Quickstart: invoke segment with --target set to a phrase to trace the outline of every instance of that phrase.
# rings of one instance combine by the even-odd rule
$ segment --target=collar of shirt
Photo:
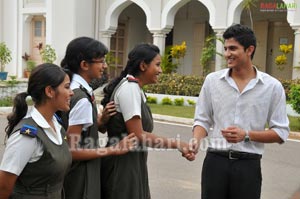
[[[264,83],[263,77],[263,73],[259,71],[256,67],[257,66],[253,66],[256,72],[256,76],[255,80],[256,84],[259,80],[260,81],[263,83]],[[230,74],[230,70],[232,70],[228,68],[223,70],[225,71],[222,73],[221,72],[220,79],[224,79],[223,78],[227,81],[229,81],[230,77],[231,78],[229,74]]]
[[[88,92],[92,97],[93,93],[93,90],[89,85],[80,75],[76,74],[74,74],[72,80],[71,84],[70,86],[72,90],[73,90],[80,87],[81,84]]]
[[[256,76],[254,80],[255,81],[251,80],[249,84],[250,87],[254,87],[258,82],[260,82],[264,84],[263,75],[263,73],[258,70],[255,66],[253,66],[256,72]],[[230,75],[230,70],[232,70],[228,68],[223,70],[225,71],[220,75],[220,79],[225,79],[231,86],[235,87],[234,84],[235,84],[231,76]]]
[[[34,107],[32,107],[32,110],[28,113],[26,117],[30,117],[31,116],[32,118],[37,124],[39,126],[43,129],[45,133],[51,141],[58,145],[62,144],[61,131],[61,126],[58,122],[54,115],[53,116],[52,120],[54,125],[54,133],[53,131],[48,123],[40,112]]]
[[[127,73],[126,78],[128,77],[135,78],[133,75],[128,74]]]
[[[30,115],[35,122],[41,127],[45,129],[51,128],[50,126],[41,113],[34,107],[33,107],[31,111]],[[55,126],[56,130],[60,130],[61,127],[57,121],[55,117],[56,116],[53,116],[52,120]]]

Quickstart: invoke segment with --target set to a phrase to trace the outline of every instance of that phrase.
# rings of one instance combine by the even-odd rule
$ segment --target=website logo
[[[280,12],[295,11],[297,8],[297,3],[285,3],[269,2],[261,2],[260,5],[260,11],[263,12]]]

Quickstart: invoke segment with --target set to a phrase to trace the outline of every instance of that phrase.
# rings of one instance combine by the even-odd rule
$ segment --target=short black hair
[[[251,58],[252,60],[256,49],[256,38],[254,33],[253,30],[246,26],[239,24],[234,24],[226,29],[226,30],[223,34],[223,38],[224,40],[228,39],[233,38],[243,46],[245,50],[251,45],[255,47],[255,48],[252,54],[251,53]]]
[[[61,62],[61,66],[64,68],[68,69],[73,73],[74,73],[78,74],[80,66],[81,61],[85,60],[86,61],[92,61],[92,59],[100,58],[105,57],[105,56],[108,52],[107,48],[104,44],[99,41],[92,38],[86,37],[80,37],[73,39],[68,45],[66,51],[65,56]]]

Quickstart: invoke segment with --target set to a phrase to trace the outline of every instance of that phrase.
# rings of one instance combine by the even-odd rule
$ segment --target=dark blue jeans
[[[202,199],[259,199],[261,194],[261,185],[262,179],[261,170],[260,159],[236,159],[232,160],[227,157],[222,156],[208,152],[204,161],[202,170],[201,195]]]

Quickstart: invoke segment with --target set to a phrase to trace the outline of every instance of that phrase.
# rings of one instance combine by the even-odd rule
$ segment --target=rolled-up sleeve
[[[274,130],[278,135],[284,142],[288,139],[290,129],[289,128],[289,121],[287,116],[286,107],[286,98],[284,90],[282,86],[277,84],[274,88],[274,92],[273,99],[272,98],[273,103],[271,105],[271,109],[269,117],[269,125],[270,129]]]

